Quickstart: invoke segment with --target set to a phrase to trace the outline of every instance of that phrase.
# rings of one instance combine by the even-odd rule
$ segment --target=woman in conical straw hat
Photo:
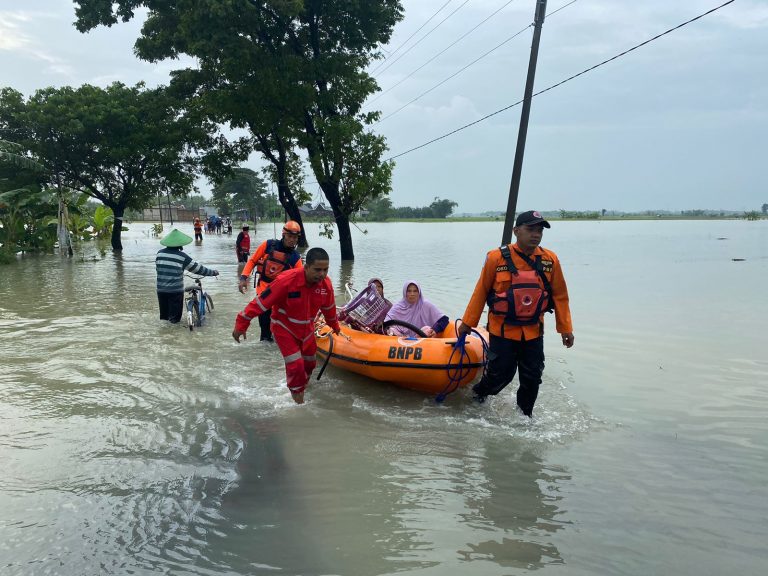
[[[208,268],[198,263],[182,250],[182,246],[189,244],[194,241],[191,237],[174,228],[171,232],[161,239],[159,243],[166,247],[157,252],[156,259],[157,281],[157,293],[161,320],[167,320],[173,323],[179,323],[183,312],[184,285],[183,276],[185,270],[202,276],[215,276],[219,274],[217,270]]]

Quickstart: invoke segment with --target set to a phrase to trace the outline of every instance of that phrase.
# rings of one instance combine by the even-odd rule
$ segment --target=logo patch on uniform
[[[501,265],[496,267],[496,272],[499,272],[508,271],[508,267],[505,263],[505,265]]]
[[[541,261],[542,267],[544,272],[552,272],[553,266],[553,261],[551,260],[546,260],[542,259]]]
[[[296,291],[292,292],[288,292],[287,297],[288,298],[300,298],[301,296],[301,292],[299,291]]]
[[[327,295],[327,290],[324,288],[316,288],[315,291],[316,294],[325,295]]]

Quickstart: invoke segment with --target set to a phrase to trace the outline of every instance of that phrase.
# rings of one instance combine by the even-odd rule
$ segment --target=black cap
[[[542,224],[544,227],[549,228],[551,227],[548,221],[544,219],[540,212],[536,211],[528,211],[520,213],[518,216],[515,223],[515,227],[526,225],[533,225]]]

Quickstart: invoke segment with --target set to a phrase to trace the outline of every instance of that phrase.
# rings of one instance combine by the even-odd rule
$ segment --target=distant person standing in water
[[[156,259],[157,285],[157,292],[160,315],[160,319],[176,323],[180,321],[183,311],[184,289],[184,281],[183,276],[185,270],[202,276],[216,276],[220,273],[216,270],[207,268],[193,260],[190,256],[183,252],[182,246],[193,242],[192,238],[176,229],[174,229],[159,242],[166,247],[157,252]]]
[[[202,232],[203,226],[199,217],[195,217],[193,224],[194,231],[195,241],[202,243],[203,237]]]
[[[238,268],[240,272],[248,260],[250,252],[250,246],[249,225],[243,225],[241,231],[236,238],[236,252],[238,263]]]
[[[531,417],[544,368],[543,334],[544,330],[544,313],[555,311],[556,331],[561,334],[563,345],[569,348],[573,346],[574,340],[567,287],[558,258],[554,252],[539,247],[545,229],[551,226],[538,211],[527,211],[518,215],[513,231],[518,242],[488,251],[478,282],[458,328],[459,334],[468,334],[478,323],[487,302],[489,306],[488,327],[490,335],[490,347],[486,374],[473,388],[475,401],[483,402],[488,395],[496,395],[512,381],[518,368],[520,385],[517,391],[517,405],[526,416]]]

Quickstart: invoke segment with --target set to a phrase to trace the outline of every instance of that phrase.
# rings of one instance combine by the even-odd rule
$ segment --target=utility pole
[[[502,245],[510,244],[511,240],[521,176],[523,160],[534,81],[541,31],[546,12],[546,0],[537,0],[535,15],[533,37],[523,101],[515,155],[504,228],[502,238]]]

